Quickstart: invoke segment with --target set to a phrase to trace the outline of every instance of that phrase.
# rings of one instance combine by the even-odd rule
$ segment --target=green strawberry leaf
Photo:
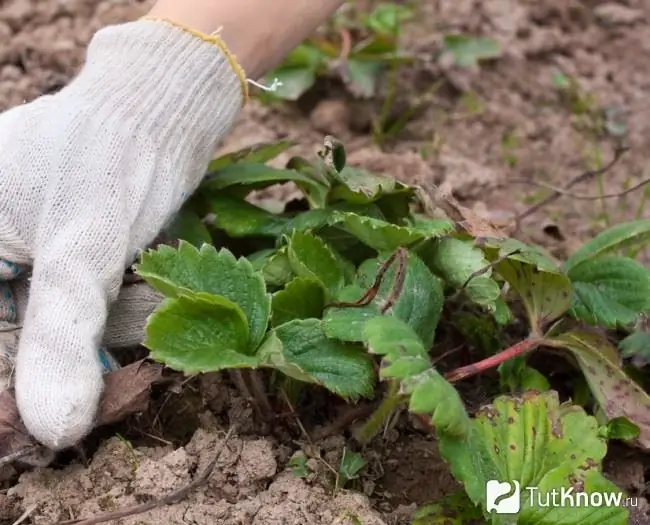
[[[573,316],[590,324],[608,328],[624,327],[634,322],[640,314],[650,310],[650,271],[638,262],[627,258],[611,256],[605,256],[594,259],[589,259],[569,270],[568,275],[572,282],[574,291],[571,310]]]
[[[393,262],[385,273],[374,299],[367,306],[332,306],[327,309],[323,319],[325,332],[330,337],[345,341],[360,342],[364,340],[364,325],[367,320],[381,313],[381,309],[389,298],[394,302],[385,313],[396,317],[409,325],[422,340],[426,348],[430,348],[433,343],[436,328],[441,314],[444,297],[441,282],[414,253],[409,253],[406,258],[405,268],[401,269],[403,274],[403,283],[400,290],[396,290],[396,279],[400,272],[399,261]],[[389,258],[384,255],[377,258],[367,260],[358,268],[357,283],[345,288],[336,298],[336,302],[350,303],[359,300],[374,284],[379,271]],[[395,292],[399,292],[394,298]]]
[[[608,440],[615,439],[626,441],[632,441],[638,439],[640,435],[640,428],[625,417],[617,417],[607,422],[600,430],[600,435]]]
[[[632,358],[634,363],[640,366],[644,366],[650,362],[650,333],[646,332],[636,332],[631,334],[619,342],[618,345],[621,351],[621,355],[625,358]]]
[[[377,175],[358,169],[347,166],[340,172],[335,174],[337,184],[335,184],[330,193],[328,198],[331,203],[342,201],[357,204],[366,204],[374,202],[387,195],[400,194],[415,195],[414,189],[392,178]]]
[[[474,68],[478,67],[481,61],[499,58],[502,56],[502,51],[498,42],[492,38],[476,37],[465,35],[459,35],[451,34],[445,36],[443,40],[443,48],[452,55],[457,66],[465,68]]]
[[[143,253],[140,263],[136,267],[137,274],[144,278],[148,283],[162,294],[173,298],[185,292],[202,292],[224,297],[241,308],[248,323],[250,338],[248,349],[255,350],[265,334],[270,316],[271,300],[261,274],[254,272],[251,264],[247,259],[241,258],[237,261],[232,253],[225,249],[218,251],[212,246],[204,245],[200,250],[182,241],[177,249],[167,246],[161,246],[157,249]]]
[[[261,347],[258,356],[262,365],[272,367],[295,379],[320,385],[332,392],[350,401],[372,396],[375,378],[375,374],[372,361],[361,348],[329,339],[323,331],[320,319],[301,319],[291,321],[276,327],[268,335]]]
[[[462,401],[456,389],[433,368],[428,353],[422,341],[410,326],[401,320],[391,316],[378,316],[369,320],[364,326],[364,339],[370,353],[382,356],[380,371],[380,379],[400,380],[400,393],[409,397],[409,411],[416,414],[423,414],[431,417],[431,423],[438,431],[463,436],[469,431],[470,421]]]
[[[482,250],[474,246],[472,242],[454,238],[445,238],[428,242],[418,252],[420,256],[434,273],[443,279],[446,283],[459,289],[463,288],[469,299],[478,304],[495,309],[501,291],[499,285],[491,278],[492,269]],[[486,270],[482,275],[474,275],[481,270]]]
[[[513,258],[508,258],[495,265],[496,270],[518,294],[524,305],[532,332],[539,334],[545,325],[563,315],[568,309],[571,303],[571,283],[568,277],[554,270],[550,271],[540,269],[535,265],[522,262]]]
[[[565,272],[569,272],[574,268],[589,260],[627,248],[641,244],[647,243],[650,238],[650,219],[642,219],[616,225],[609,229],[604,231],[581,246],[565,263],[563,267]]]
[[[288,219],[286,219],[245,201],[225,195],[216,195],[212,194],[206,198],[209,211],[215,214],[214,225],[224,231],[231,237],[236,238],[254,236],[276,237],[281,234]]]
[[[604,492],[616,498],[621,490],[605,479],[600,472],[601,464],[607,450],[606,443],[599,435],[597,420],[575,406],[560,405],[556,391],[550,391],[543,393],[529,392],[520,397],[500,396],[491,404],[480,409],[472,421],[471,430],[465,438],[440,433],[440,453],[450,465],[453,474],[464,486],[471,502],[482,507],[485,517],[493,524],[509,524],[538,525],[557,523],[565,525],[623,525],[627,518],[627,511],[623,506],[602,507],[556,506],[543,504],[547,494],[554,489],[558,494],[562,489],[579,491],[584,487],[585,493]],[[520,500],[521,511],[517,516],[510,514],[490,514],[498,499],[487,500],[485,489],[499,485],[507,489],[500,494],[511,494],[515,483],[520,487]]]
[[[289,258],[288,252],[288,248],[285,246],[275,251],[266,258],[261,268],[262,275],[266,283],[270,286],[283,286],[295,277]]]
[[[211,161],[207,170],[208,174],[221,170],[227,166],[237,163],[263,164],[275,158],[288,149],[296,144],[296,141],[285,140],[269,143],[261,143],[250,146],[234,152],[223,155]]]
[[[518,357],[504,362],[498,369],[500,380],[501,391],[512,393],[524,392],[528,390],[534,390],[542,392],[550,390],[550,384],[547,378],[536,369],[527,365],[525,358]]]
[[[287,283],[284,289],[273,294],[272,299],[272,325],[277,326],[295,319],[320,318],[322,314],[325,303],[325,291],[319,282],[309,278],[298,277]]]
[[[197,213],[187,208],[182,208],[171,224],[167,229],[167,233],[173,238],[183,240],[197,247],[201,247],[204,244],[212,244],[212,237],[208,228]]]
[[[335,255],[329,247],[319,238],[309,233],[295,231],[288,241],[288,257],[292,270],[297,276],[314,279],[321,284],[328,294],[336,294],[344,284],[344,275]]]
[[[205,293],[182,292],[175,299],[165,299],[148,320],[144,344],[151,352],[152,358],[176,370],[191,374],[221,370],[231,368],[246,368],[258,366],[257,358],[249,354],[248,347],[249,334],[245,315],[237,305],[226,298]]]
[[[242,193],[244,194],[253,189],[259,189],[273,185],[291,182],[313,185],[318,184],[313,179],[292,169],[284,169],[274,168],[261,163],[257,164],[251,163],[237,163],[225,167],[219,170],[216,175],[203,182],[199,191],[213,193],[222,193],[225,188],[241,194],[241,190],[249,190]]]
[[[366,245],[380,252],[387,252],[392,251],[401,246],[409,246],[423,239],[424,235],[419,231],[389,223],[381,220],[363,216],[354,213],[336,212],[333,219],[334,223],[357,238]]]
[[[428,504],[421,507],[414,513],[411,525],[471,525],[480,523],[483,517],[480,507],[474,505],[469,499],[467,495],[464,491],[460,490],[444,497],[433,503]]]
[[[605,415],[609,419],[624,417],[639,427],[640,433],[637,442],[646,449],[650,448],[650,396],[633,380],[622,370],[617,350],[604,336],[594,331],[583,329],[576,329],[551,339],[555,346],[559,345],[570,351],[577,362],[587,381],[594,398]]]

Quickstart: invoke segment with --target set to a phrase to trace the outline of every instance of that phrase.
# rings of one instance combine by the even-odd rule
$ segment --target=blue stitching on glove
[[[0,258],[0,321],[15,323],[17,313],[15,299],[12,289],[9,282],[22,274],[23,268],[16,264]],[[112,372],[117,370],[121,367],[107,349],[103,348],[99,348],[98,355],[101,365],[105,372]]]

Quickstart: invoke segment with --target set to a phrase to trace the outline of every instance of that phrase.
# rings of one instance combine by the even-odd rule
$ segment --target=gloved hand
[[[33,266],[29,297],[17,356],[15,381],[17,406],[28,431],[44,445],[56,451],[76,443],[91,430],[103,386],[102,369],[98,356],[109,305],[117,296],[124,270],[143,248],[149,244],[197,186],[220,139],[231,126],[246,96],[246,79],[219,39],[200,36],[163,21],[142,20],[99,30],[88,47],[86,63],[75,80],[58,93],[0,114],[0,259]]]

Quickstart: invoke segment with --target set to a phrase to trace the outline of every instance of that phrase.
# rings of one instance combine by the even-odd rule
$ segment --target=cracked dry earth
[[[645,0],[428,0],[420,2],[418,19],[404,31],[405,47],[420,56],[432,56],[445,33],[462,32],[493,37],[502,44],[504,56],[471,75],[434,60],[407,68],[401,75],[395,113],[419,103],[413,120],[381,151],[374,145],[369,135],[372,117],[377,114],[379,102],[352,100],[335,86],[304,103],[270,108],[253,101],[243,112],[241,119],[223,146],[224,151],[287,137],[300,142],[289,154],[312,155],[325,133],[335,134],[347,144],[350,163],[405,180],[449,181],[461,202],[498,220],[521,211],[543,194],[530,180],[558,186],[589,168],[596,155],[607,161],[613,149],[611,138],[581,132],[581,120],[562,100],[552,79],[560,71],[575,78],[596,109],[622,118],[631,150],[602,181],[602,193],[618,192],[649,175],[650,145],[650,3]],[[188,385],[194,390],[188,401],[186,392],[175,392],[160,418],[130,421],[129,442],[110,432],[93,438],[86,463],[77,457],[56,467],[21,473],[4,469],[0,494],[0,523],[11,524],[27,511],[26,523],[42,525],[92,516],[147,501],[190,483],[214,456],[216,447],[224,447],[209,482],[180,503],[114,522],[126,524],[385,525],[407,524],[413,508],[458,488],[436,454],[434,440],[400,424],[364,453],[370,465],[354,492],[332,491],[329,465],[336,465],[347,441],[340,435],[309,445],[298,434],[266,436],[252,423],[252,409],[217,377],[208,376]],[[0,111],[62,88],[82,62],[84,47],[95,30],[108,24],[134,19],[146,11],[148,2],[109,0],[0,0]],[[562,198],[524,223],[524,234],[562,256],[607,223],[650,214],[640,192],[606,201]],[[607,474],[630,493],[643,496],[631,523],[650,523],[645,513],[646,461],[637,453],[616,449],[607,462]],[[309,459],[309,477],[297,478],[288,467],[291,456],[302,446],[324,460]],[[596,181],[574,189],[580,195],[599,193]],[[291,190],[276,190],[260,198],[287,197]],[[234,422],[239,430],[226,444],[223,437]],[[305,423],[309,432],[328,421]],[[447,80],[440,90],[430,89],[441,79]]]

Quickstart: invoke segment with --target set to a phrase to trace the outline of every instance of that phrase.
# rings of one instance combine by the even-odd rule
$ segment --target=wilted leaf
[[[622,506],[602,507],[580,506],[542,506],[549,491],[573,488],[577,491],[584,487],[585,493],[602,492],[615,496],[621,493],[617,487],[603,477],[599,470],[607,449],[605,441],[599,437],[597,421],[576,406],[560,406],[557,393],[550,391],[545,393],[529,392],[520,397],[502,396],[480,410],[472,421],[472,430],[464,439],[440,433],[440,452],[449,464],[456,479],[462,482],[471,501],[483,508],[484,515],[494,524],[507,524],[536,525],[558,523],[565,525],[623,525],[627,518],[627,510]],[[521,511],[518,516],[490,513],[486,498],[487,482],[506,484],[512,494],[514,481],[521,487]],[[538,497],[533,497],[529,487],[537,488]]]
[[[249,344],[249,332],[244,313],[236,304],[223,297],[206,293],[190,292],[182,292],[177,298],[165,300],[148,320],[144,344],[151,352],[151,357],[173,369],[189,374],[216,371],[231,368],[257,367],[258,359],[251,355]]]
[[[133,414],[146,411],[149,405],[149,399],[150,389],[153,384],[161,379],[163,369],[160,365],[143,361],[138,361],[113,372],[104,375],[105,386],[97,417],[97,426],[113,424],[118,422]]]
[[[591,391],[598,404],[608,418],[625,417],[640,428],[640,434],[637,440],[638,444],[646,450],[650,448],[650,396],[622,370],[618,361],[618,352],[604,336],[592,331],[576,329],[551,339],[570,351],[577,361],[589,385]]]
[[[366,306],[344,307],[334,306],[327,309],[323,318],[324,328],[328,336],[346,341],[354,341],[359,342],[364,340],[363,332],[365,321],[381,313],[381,309],[389,298],[394,299],[392,306],[385,312],[402,320],[414,330],[428,349],[432,345],[442,308],[444,297],[441,283],[415,254],[409,252],[407,256],[401,291],[394,297],[396,279],[398,275],[399,264],[395,261],[385,273],[375,298]],[[358,300],[373,286],[379,270],[388,257],[381,257],[367,260],[358,268],[357,283],[346,288],[335,298],[337,302],[353,302]]]
[[[150,387],[162,377],[162,369],[160,365],[141,360],[104,375],[105,385],[100,404],[95,426],[102,426],[116,423],[129,416],[147,410],[149,405],[149,397]],[[0,460],[10,455],[24,450],[33,448],[33,452],[19,458],[20,462],[35,466],[47,466],[54,458],[55,454],[50,450],[38,444],[29,434],[19,416],[15,400],[13,389],[6,389],[0,393]]]
[[[638,262],[628,258],[609,256],[605,256],[594,259],[589,259],[569,270],[568,275],[571,280],[574,291],[570,312],[577,318],[590,324],[607,328],[624,327],[634,322],[640,314],[650,310],[650,271]]]
[[[154,288],[164,295],[173,298],[186,291],[201,292],[224,297],[238,306],[244,314],[249,329],[250,339],[248,348],[251,352],[256,349],[265,334],[270,316],[271,301],[261,274],[254,271],[250,262],[244,258],[236,259],[226,248],[218,251],[212,246],[204,245],[200,250],[182,241],[177,250],[166,245],[145,253],[141,256],[141,261],[136,267],[136,272],[141,276]]]
[[[533,333],[539,333],[545,324],[558,318],[568,310],[571,300],[571,284],[568,278],[562,274],[538,269],[538,267],[531,264],[523,263],[512,258],[503,260],[495,266],[496,271],[502,276],[519,295],[524,305]]]
[[[183,207],[172,223],[167,229],[168,234],[173,238],[186,241],[195,246],[200,247],[205,243],[212,244],[212,238],[209,230],[197,213]]]
[[[295,319],[320,318],[322,314],[325,303],[325,292],[320,283],[309,278],[298,277],[287,283],[285,288],[272,295],[272,323],[274,327]]]
[[[231,237],[235,238],[253,236],[276,237],[281,234],[288,219],[272,213],[246,201],[225,195],[211,195],[206,198],[208,206],[210,212],[215,214],[215,226],[224,231]]]
[[[484,253],[471,242],[453,238],[445,238],[427,243],[422,249],[418,250],[420,256],[436,275],[440,277],[448,284],[457,288],[463,288],[469,299],[479,304],[496,308],[495,304],[500,295],[500,286],[491,278],[492,272],[490,263],[485,257]],[[474,276],[469,280],[471,276],[482,270],[487,270],[483,274]]]
[[[337,261],[336,257],[328,246],[319,238],[309,233],[295,231],[289,240],[288,255],[291,267],[297,276],[314,279],[322,285],[329,294],[336,294],[344,284],[343,272]]]
[[[362,349],[356,346],[346,344],[327,338],[318,319],[303,319],[288,322],[273,329],[269,334],[260,348],[259,357],[264,366],[270,366],[297,380],[319,384],[334,393],[348,400],[355,400],[363,396],[368,397],[372,396],[375,377],[372,361]]]
[[[369,352],[382,356],[380,378],[399,380],[401,385],[400,393],[409,396],[409,411],[416,414],[423,414],[431,417],[431,424],[440,431],[455,435],[465,435],[469,429],[470,421],[464,406],[456,389],[433,368],[424,344],[412,328],[402,321],[392,316],[378,316],[369,320],[364,326],[364,338]]]
[[[288,149],[296,144],[295,141],[285,140],[269,143],[261,143],[250,146],[234,152],[223,155],[215,159],[209,164],[207,172],[212,173],[234,163],[240,163],[263,164],[275,158]]]
[[[592,239],[581,246],[565,263],[563,267],[566,272],[570,271],[586,261],[643,243],[647,243],[650,239],[650,219],[642,219],[616,225],[609,229],[602,232]]]

